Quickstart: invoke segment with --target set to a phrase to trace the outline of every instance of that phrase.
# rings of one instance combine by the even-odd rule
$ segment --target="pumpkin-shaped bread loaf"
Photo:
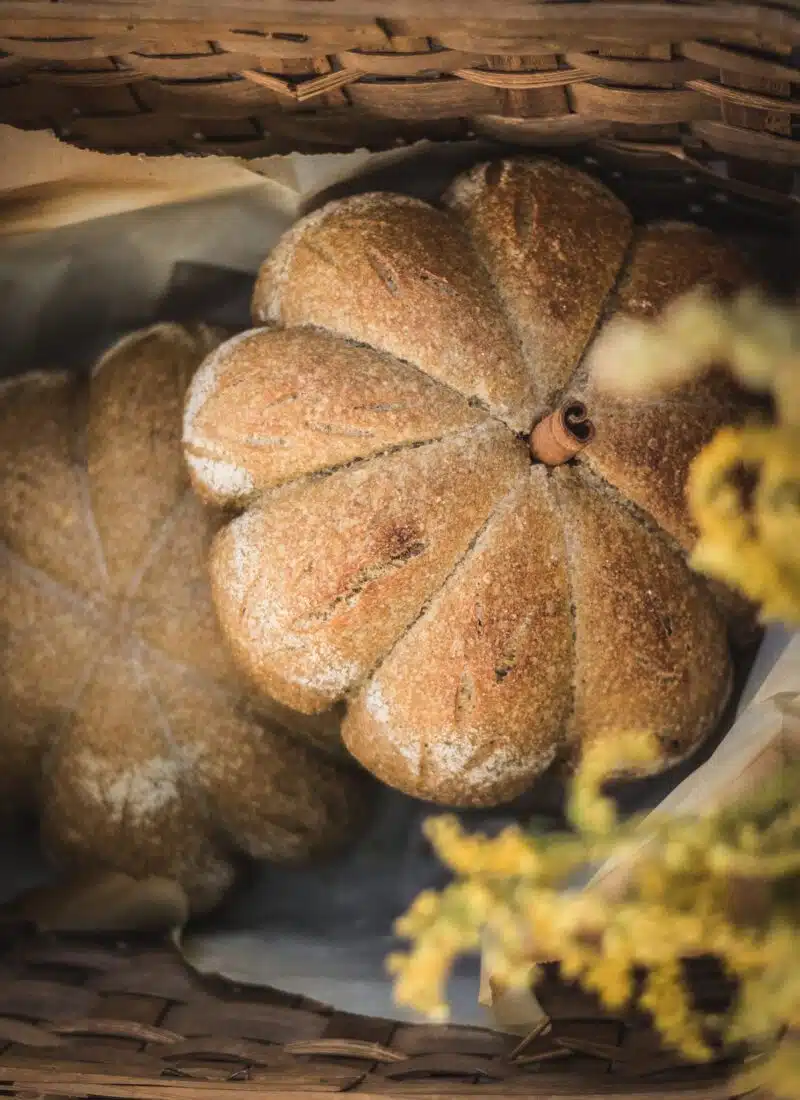
[[[207,551],[217,523],[191,491],[179,441],[186,385],[202,359],[221,339],[208,329],[159,326],[124,339],[100,360],[89,380],[58,372],[22,375],[0,383],[0,774],[1,808],[40,809],[44,843],[64,869],[121,871],[135,877],[158,876],[179,881],[197,911],[217,901],[233,876],[231,856],[238,852],[281,861],[299,861],[342,840],[358,816],[359,782],[335,759],[337,730],[329,718],[293,721],[290,713],[247,688],[226,655],[214,614],[207,574]]]
[[[495,805],[520,794],[557,756],[573,759],[588,740],[631,728],[653,730],[661,743],[659,770],[686,755],[713,729],[729,692],[730,668],[725,611],[685,561],[695,535],[683,496],[688,464],[720,424],[742,416],[742,397],[720,372],[652,402],[618,400],[596,389],[586,359],[596,333],[612,314],[654,315],[674,296],[700,282],[736,285],[743,276],[737,256],[707,231],[677,223],[635,228],[628,210],[600,184],[559,163],[521,159],[481,165],[455,181],[441,210],[397,194],[369,194],[332,203],[303,219],[283,238],[262,268],[255,291],[254,316],[266,326],[237,336],[210,356],[189,388],[183,440],[194,484],[206,499],[242,511],[215,539],[211,560],[213,595],[232,653],[253,680],[282,701],[310,714],[345,698],[344,741],[358,760],[386,783],[416,796],[455,806]]]

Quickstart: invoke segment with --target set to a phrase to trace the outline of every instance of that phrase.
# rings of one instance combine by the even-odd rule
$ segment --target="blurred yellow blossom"
[[[719,301],[702,288],[675,301],[655,322],[620,317],[608,325],[592,350],[592,370],[599,386],[630,397],[684,383],[711,366],[725,364],[741,384],[774,399],[776,424],[755,423],[721,430],[695,461],[688,485],[688,500],[700,535],[691,562],[698,570],[736,589],[760,606],[763,619],[800,623],[800,309],[771,305],[757,292],[747,291],[729,301]]]
[[[650,1013],[665,1041],[691,1060],[704,1061],[712,1055],[707,1039],[710,1030],[730,1041],[773,1042],[762,1056],[766,1063],[780,1049],[780,1095],[800,1098],[800,1076],[787,1073],[796,1064],[776,1041],[787,1020],[800,1018],[800,927],[797,898],[800,887],[800,813],[784,790],[797,788],[797,770],[773,790],[762,789],[758,798],[714,811],[700,821],[666,818],[655,826],[642,857],[632,865],[628,891],[614,902],[592,889],[569,891],[569,876],[631,841],[640,822],[618,822],[612,804],[602,792],[601,760],[612,774],[618,770],[623,748],[646,760],[647,739],[620,737],[615,751],[606,746],[591,749],[575,783],[581,794],[571,800],[575,833],[539,836],[512,829],[495,838],[466,834],[452,817],[430,821],[427,832],[439,856],[455,878],[441,893],[425,892],[398,923],[398,932],[411,941],[409,950],[390,959],[397,1001],[441,1021],[447,1018],[446,985],[452,966],[460,955],[478,952],[490,934],[493,978],[506,988],[530,986],[538,974],[532,957],[559,959],[563,974],[594,992],[610,1011],[621,1011],[633,1002],[636,971],[647,973],[638,1005]],[[682,960],[705,955],[715,955],[740,986],[739,998],[722,1025],[695,1012],[683,979]],[[768,890],[768,905],[741,908],[732,901],[732,871],[748,891]]]
[[[592,888],[569,890],[573,875],[636,842],[640,821],[621,822],[603,788],[607,780],[653,760],[654,740],[638,733],[605,739],[587,747],[572,788],[569,810],[573,833],[543,836],[512,827],[493,839],[465,834],[454,817],[430,821],[426,832],[438,855],[455,877],[446,890],[422,895],[397,927],[411,947],[391,960],[398,1001],[442,1020],[447,1016],[445,985],[455,959],[491,942],[492,975],[505,986],[527,986],[537,977],[533,957],[559,959],[563,975],[579,981],[614,1012],[628,1007],[636,996],[635,973],[646,973],[639,998],[666,1042],[694,1061],[710,1058],[709,1034],[728,1044],[744,1042],[750,1052],[741,1088],[763,1087],[790,1100],[800,1098],[800,810],[796,797],[800,771],[791,767],[774,786],[734,805],[716,809],[699,820],[657,820],[632,870],[625,895],[612,903]],[[727,364],[739,382],[773,398],[775,423],[755,422],[719,432],[693,465],[687,494],[699,534],[692,564],[758,603],[765,618],[800,623],[800,310],[774,307],[753,291],[723,302],[700,290],[676,302],[655,321],[620,320],[608,325],[592,352],[592,369],[600,384],[630,396],[686,383],[711,365]],[[732,1008],[722,1020],[699,1015],[684,984],[683,959],[714,955],[738,985]]]

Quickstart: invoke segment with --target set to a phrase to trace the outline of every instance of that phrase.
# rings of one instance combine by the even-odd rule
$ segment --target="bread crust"
[[[476,429],[416,448],[409,448],[274,492],[234,521],[216,539],[211,558],[211,573],[217,611],[230,647],[251,679],[270,695],[307,714],[326,708],[361,682],[420,613],[469,548],[499,498],[527,473],[526,447],[496,422],[488,421]],[[369,502],[372,522],[364,524],[364,502]]]
[[[542,467],[534,467],[499,504],[477,542],[424,613],[397,645],[350,705],[343,729],[345,744],[361,763],[389,785],[416,792],[417,796],[463,807],[489,806],[508,801],[522,793],[556,756],[572,705],[572,620],[563,536],[549,480]]]
[[[590,410],[596,434],[582,456],[589,466],[657,521],[687,552],[693,546],[697,534],[686,500],[685,489],[690,463],[721,426],[739,421],[749,410],[731,376],[718,369],[651,398],[627,399],[599,390],[592,376],[578,381],[569,394],[583,401]],[[738,252],[703,228],[681,223],[665,223],[646,227],[637,234],[614,305],[614,317],[654,317],[679,295],[699,285],[728,288],[743,284],[747,272]]]
[[[300,221],[282,240],[261,269],[254,293],[252,314],[257,323],[271,322],[289,326],[311,325],[369,345],[409,363],[482,406],[516,430],[527,430],[533,409],[533,379],[515,337],[502,312],[488,273],[475,259],[469,242],[453,219],[422,202],[400,195],[374,193],[336,201]]]
[[[383,353],[342,340],[320,330],[262,328],[230,340],[204,362],[184,418],[184,449],[195,487],[202,496],[213,503],[231,504],[234,492],[238,505],[269,488],[407,445],[432,441],[476,425],[486,417],[457,392],[436,383],[422,372]]]
[[[676,547],[608,488],[579,469],[561,467],[551,477],[566,537],[572,599],[575,607],[574,695],[567,740],[577,747],[626,731],[653,732],[661,747],[656,764],[647,771],[660,771],[686,757],[698,744],[698,730],[712,730],[726,703],[732,675],[724,621],[703,581],[692,573]]]
[[[684,494],[687,466],[720,424],[740,418],[747,409],[740,392],[717,372],[658,401],[625,403],[596,387],[588,369],[594,337],[617,312],[650,316],[697,282],[734,287],[744,276],[735,252],[706,231],[672,224],[635,230],[629,212],[604,187],[565,165],[525,158],[479,166],[454,182],[442,212],[399,196],[368,195],[331,204],[296,224],[265,263],[254,294],[254,317],[284,329],[281,337],[253,336],[252,347],[292,345],[284,365],[271,353],[246,357],[241,343],[226,356],[225,385],[240,384],[248,395],[246,417],[218,387],[195,420],[220,459],[242,464],[257,498],[217,539],[212,564],[216,602],[235,658],[255,680],[286,701],[309,711],[340,698],[348,705],[343,734],[351,753],[384,781],[410,794],[450,805],[487,805],[513,799],[558,755],[575,755],[583,744],[626,726],[649,726],[660,739],[659,771],[698,746],[717,722],[731,680],[725,623],[707,584],[690,573],[684,557],[696,538]],[[284,377],[309,381],[302,400],[335,423],[362,384],[367,355],[381,356],[380,402],[391,406],[419,371],[432,378],[441,407],[402,424],[390,419],[377,440],[312,444],[305,421],[290,412],[282,420],[287,453],[269,464],[242,447],[243,423],[260,423],[259,393],[272,397]],[[572,399],[583,400],[596,432],[573,466],[549,470],[524,460],[512,476],[493,477],[493,462],[513,445],[523,447],[536,419]],[[413,558],[386,572],[386,523],[438,548],[436,559]],[[481,432],[493,443],[472,465],[486,465],[484,481],[467,466],[430,463],[425,459]],[[467,412],[484,416],[483,426],[415,448],[412,438],[440,415],[456,428]],[[324,339],[336,342],[335,369],[318,370],[317,350]],[[314,472],[340,462],[327,479]],[[196,473],[199,490],[214,489]]]
[[[122,871],[134,876],[172,877],[185,888],[195,911],[218,902],[234,874],[232,852],[295,862],[334,846],[351,833],[364,801],[360,780],[340,759],[337,722],[329,715],[313,720],[297,716],[248,687],[225,650],[211,599],[206,556],[221,519],[204,509],[191,491],[180,447],[181,415],[187,385],[198,364],[221,337],[208,329],[161,325],[119,341],[98,364],[87,385],[64,373],[20,377],[0,387],[0,636],[0,727],[3,737],[0,808],[39,809],[43,842],[62,869]]]
[[[629,211],[602,184],[555,161],[521,158],[480,165],[456,180],[444,201],[463,226],[491,278],[522,347],[524,357],[534,377],[534,408],[529,411],[529,424],[549,411],[568,385],[591,338],[622,269],[634,229]]]

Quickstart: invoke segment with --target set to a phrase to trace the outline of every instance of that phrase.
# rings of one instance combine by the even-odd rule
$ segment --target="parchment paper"
[[[372,154],[362,150],[352,154],[286,155],[244,161],[216,156],[192,157],[178,155],[157,157],[126,154],[105,154],[66,145],[47,131],[23,131],[0,125],[0,235],[55,229],[94,218],[162,205],[208,198],[257,185],[270,194],[270,204],[290,215],[300,197],[307,199],[315,192],[356,177],[360,171],[393,164],[426,147],[428,143]]]
[[[26,234],[12,235],[6,222],[0,246],[0,375],[35,367],[82,366],[123,331],[159,319],[203,319],[231,326],[246,326],[252,278],[261,260],[295,215],[333,194],[381,185],[435,200],[455,173],[486,153],[474,145],[415,149],[375,160],[362,152],[348,157],[272,158],[259,166],[263,181],[214,177],[203,199],[165,206],[162,191],[149,207],[110,213],[108,201],[83,191],[79,203],[52,204],[20,223]],[[189,933],[184,943],[189,959],[199,970],[250,983],[267,984],[351,1011],[396,1019],[414,1019],[394,1006],[383,960],[393,946],[392,923],[422,888],[444,884],[445,877],[421,836],[420,825],[433,809],[387,790],[368,833],[348,855],[324,867],[295,871],[259,865],[213,919]],[[800,687],[800,640],[770,630],[744,690],[737,721],[709,763],[687,780],[688,773],[713,753],[734,717],[734,711],[691,764],[668,776],[619,791],[625,810],[660,808],[661,812],[701,811],[707,791],[722,794],[733,778],[787,736],[787,692],[796,700]],[[454,1022],[525,1031],[540,1011],[534,999],[479,999],[479,964],[471,959],[456,974],[451,991]],[[464,815],[470,827],[493,830],[510,820],[537,818],[538,829],[558,827],[561,784],[551,776],[516,806],[494,813]],[[0,841],[0,900],[48,878],[31,837]],[[611,882],[612,867],[598,870],[598,881]],[[47,185],[47,170],[41,169],[36,186]],[[54,178],[73,178],[59,167]],[[797,743],[797,716],[790,727]],[[7,200],[14,189],[0,186]]]

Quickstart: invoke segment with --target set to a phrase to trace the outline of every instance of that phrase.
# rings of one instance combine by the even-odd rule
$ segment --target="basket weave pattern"
[[[800,162],[800,12],[796,5],[668,2],[488,3],[385,2],[383,6],[356,0],[284,0],[280,13],[254,22],[255,4],[246,0],[215,4],[142,0],[124,7],[113,1],[0,0],[0,121],[26,128],[50,129],[75,144],[107,151],[215,153],[248,158],[277,152],[389,147],[425,137],[451,139],[479,135],[517,144],[553,146],[595,142],[629,158],[657,154],[722,163],[722,172],[781,194],[791,194]],[[405,18],[382,18],[374,13],[396,9],[413,12]],[[453,7],[464,9],[462,20],[452,18]],[[276,5],[263,3],[267,16]]]
[[[613,1020],[603,1016],[595,1002],[550,974],[539,992],[552,1020],[551,1030],[529,1041],[475,1029],[400,1025],[381,1020],[340,1014],[285,996],[198,981],[170,948],[149,944],[131,945],[43,938],[20,942],[0,959],[0,1093],[20,1098],[82,1096],[130,1098],[134,1100],[174,1100],[181,1095],[216,1100],[233,1096],[264,1097],[286,1092],[324,1093],[463,1095],[578,1097],[645,1095],[660,1100],[678,1093],[683,1100],[728,1100],[733,1092],[725,1065],[688,1069],[662,1049],[642,1019]],[[722,1008],[731,989],[713,972],[701,963],[692,980],[699,1004],[709,1012]]]
[[[584,147],[625,169],[625,179],[650,190],[661,210],[674,200],[665,168],[677,168],[676,185],[693,215],[697,174],[712,173],[717,187],[784,208],[800,195],[800,4],[718,2],[538,2],[530,0],[188,0],[0,0],[0,123],[53,132],[78,146],[115,152],[214,154],[250,158],[276,153],[388,148],[418,140],[482,137],[521,147]],[[639,1017],[611,1019],[592,1001],[551,974],[539,993],[552,1028],[521,1047],[518,1039],[470,1029],[415,1027],[337,1013],[287,997],[198,981],[166,946],[41,938],[0,945],[0,1095],[30,1099],[92,1096],[138,1100],[245,1097],[351,1092],[367,1095],[583,1097],[730,1100],[727,1066],[681,1067]],[[715,973],[698,968],[694,983],[700,1008],[719,1012],[730,992]]]

